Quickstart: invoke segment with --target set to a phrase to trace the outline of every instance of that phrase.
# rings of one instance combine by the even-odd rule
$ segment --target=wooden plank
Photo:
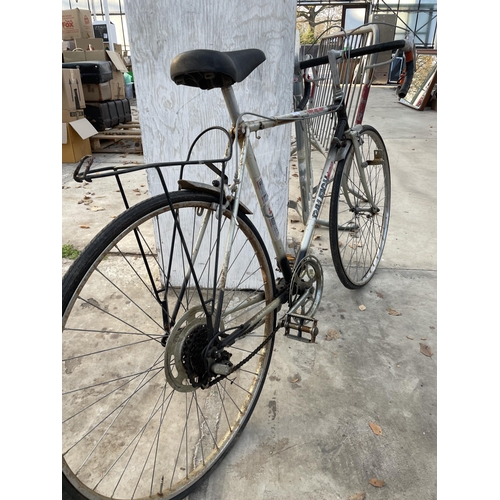
[[[114,127],[116,128],[108,129],[104,130],[97,133],[104,135],[117,135],[130,134],[139,135],[141,134],[141,130],[135,129],[124,129],[118,128]]]
[[[141,136],[137,134],[104,134],[100,133],[93,136],[91,137],[94,139],[119,140],[126,139],[141,139]]]
[[[127,123],[121,124],[115,127],[116,128],[131,128],[140,129],[140,124],[137,122],[134,123],[128,122]]]
[[[111,135],[100,133],[91,137],[90,140],[91,148],[92,152],[101,153],[119,153],[128,152],[141,153],[143,152],[142,145],[142,139],[140,135],[127,134],[129,135],[117,134]]]

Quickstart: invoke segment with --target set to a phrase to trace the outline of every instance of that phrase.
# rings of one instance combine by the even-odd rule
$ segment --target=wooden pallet
[[[142,146],[142,139],[139,121],[131,121],[100,132],[90,138],[92,152],[105,153],[119,153],[126,152],[143,153]]]

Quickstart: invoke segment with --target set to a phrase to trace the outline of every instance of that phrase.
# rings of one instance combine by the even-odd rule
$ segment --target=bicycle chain
[[[230,372],[226,375],[220,375],[209,382],[206,388],[210,387],[215,384],[228,377],[242,366],[252,358],[274,337],[276,333],[280,328],[280,326],[276,327],[264,341],[252,352],[244,359],[239,363],[232,368]]]

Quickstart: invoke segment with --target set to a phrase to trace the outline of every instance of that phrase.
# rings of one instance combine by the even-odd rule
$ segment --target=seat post
[[[233,125],[236,125],[236,122],[240,114],[238,103],[237,103],[234,91],[231,85],[228,87],[223,87],[221,90]]]

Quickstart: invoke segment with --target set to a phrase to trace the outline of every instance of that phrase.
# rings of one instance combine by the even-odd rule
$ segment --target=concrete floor
[[[380,131],[388,149],[392,172],[392,206],[388,240],[383,259],[373,280],[361,290],[349,291],[340,284],[329,256],[327,229],[319,229],[320,238],[314,241],[313,253],[321,260],[325,276],[323,300],[316,315],[320,331],[315,344],[305,344],[286,339],[279,332],[268,377],[256,409],[240,439],[218,468],[189,496],[189,500],[300,500],[304,499],[343,500],[354,498],[401,500],[432,500],[437,498],[437,383],[436,238],[437,113],[429,109],[417,111],[398,103],[392,87],[373,87],[364,121]],[[81,249],[120,208],[110,196],[116,189],[110,180],[97,181],[87,186],[77,185],[70,177],[73,165],[64,164],[63,169],[63,241]],[[106,211],[92,213],[81,209],[77,220],[74,209],[88,192],[96,204],[101,197],[106,197]],[[147,186],[142,173],[129,178],[127,189],[134,190],[137,202],[147,196]],[[98,155],[98,161],[112,163],[142,161],[139,155]],[[372,479],[383,481],[382,487],[369,484]],[[377,435],[369,424],[376,424],[382,431]],[[71,262],[63,259],[63,274]],[[88,225],[90,229],[82,230],[79,225]]]

